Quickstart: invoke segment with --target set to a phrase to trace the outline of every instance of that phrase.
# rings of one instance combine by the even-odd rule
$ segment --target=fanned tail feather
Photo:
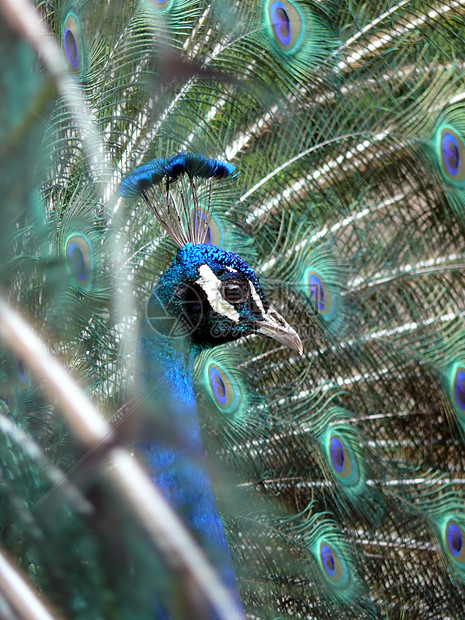
[[[3,225],[0,229],[1,296],[20,309],[115,426],[115,443],[131,446],[143,432],[166,433],[144,408],[144,394],[137,394],[136,331],[154,283],[171,261],[176,247],[139,193],[146,190],[165,204],[168,191],[178,200],[173,171],[166,175],[165,163],[192,153],[223,162],[231,178],[223,186],[208,185],[188,226],[201,227],[206,242],[240,254],[256,270],[272,305],[296,327],[305,348],[302,357],[269,340],[253,336],[202,354],[196,369],[197,404],[202,415],[204,441],[246,615],[251,618],[459,618],[465,615],[464,508],[465,351],[464,324],[465,257],[463,246],[465,203],[464,41],[465,3],[454,1],[349,2],[288,0],[95,2],[50,0],[35,3],[56,42],[84,107],[79,114],[42,69],[29,42],[2,23],[4,111],[0,128],[0,150]],[[206,608],[194,586],[156,550],[104,474],[106,445],[88,455],[18,351],[2,351],[0,417],[1,544],[56,611],[70,618],[156,617],[155,601],[165,605],[175,618],[190,618]]]

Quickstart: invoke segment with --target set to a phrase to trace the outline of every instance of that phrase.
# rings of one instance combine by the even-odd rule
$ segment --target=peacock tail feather
[[[193,618],[238,617],[227,601],[213,601],[217,583],[203,589],[204,572],[173,552],[170,515],[152,527],[142,515],[150,513],[151,498],[132,497],[138,487],[129,470],[119,473],[115,456],[146,464],[136,447],[145,437],[171,438],[163,413],[173,407],[159,383],[141,390],[137,332],[155,284],[172,262],[178,246],[149,206],[188,202],[186,226],[205,235],[205,242],[240,255],[255,271],[270,303],[297,330],[305,350],[302,356],[274,341],[254,335],[203,352],[195,363],[194,384],[208,464],[246,618],[406,618],[457,619],[465,617],[465,330],[464,326],[465,110],[465,3],[460,0],[211,0],[20,0],[1,0],[0,210],[3,216],[0,228],[0,547],[10,571],[15,568],[29,593],[15,595],[0,561],[0,616],[7,618],[166,618]],[[75,386],[91,397],[77,422],[52,380],[54,372],[42,349],[29,347],[31,326]],[[171,156],[194,153],[223,162],[229,173],[183,185]],[[215,545],[199,540],[206,564],[216,566]],[[16,333],[7,318],[12,310],[27,321]],[[90,429],[95,404],[101,413],[101,435]]]

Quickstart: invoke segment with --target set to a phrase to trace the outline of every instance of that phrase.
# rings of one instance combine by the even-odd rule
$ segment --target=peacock
[[[465,1],[445,0],[0,0],[1,99],[0,112],[0,348],[0,618],[11,619],[196,619],[465,619],[465,253]]]

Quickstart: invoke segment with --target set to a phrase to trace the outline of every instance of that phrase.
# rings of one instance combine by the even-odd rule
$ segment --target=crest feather
[[[179,248],[189,243],[198,244],[204,243],[207,239],[212,212],[212,180],[237,176],[234,165],[224,161],[208,158],[201,154],[179,153],[168,159],[155,159],[135,169],[123,179],[119,189],[120,195],[124,198],[142,196],[159,221]],[[164,184],[164,192],[155,186]]]

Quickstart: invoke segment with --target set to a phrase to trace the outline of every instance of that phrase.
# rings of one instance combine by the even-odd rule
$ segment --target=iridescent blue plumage
[[[169,436],[139,445],[147,460],[151,478],[164,492],[167,498],[184,517],[188,525],[204,544],[212,546],[214,562],[228,587],[234,595],[238,608],[242,609],[223,527],[215,501],[205,462],[194,393],[193,376],[195,359],[202,351],[262,329],[267,321],[267,314],[270,308],[253,269],[238,256],[208,244],[195,245],[190,243],[179,250],[173,263],[160,278],[148,301],[146,315],[142,323],[138,349],[142,392],[150,392],[151,385],[159,385],[158,398],[162,397],[168,410],[163,419],[162,427],[169,429]],[[216,387],[218,400],[226,405],[227,393],[220,372],[216,369]],[[241,281],[245,292],[244,298],[228,298],[229,286],[239,286]],[[178,329],[173,327],[173,320],[178,322]],[[274,329],[273,323],[269,323],[267,329]],[[281,329],[286,323],[281,320]],[[161,408],[154,403],[155,410]]]
[[[119,189],[120,196],[127,197],[140,195],[142,191],[165,180],[167,184],[176,181],[181,175],[185,174],[191,178],[196,177],[203,179],[208,179],[212,178],[221,179],[232,176],[236,167],[230,163],[208,158],[200,154],[180,153],[168,159],[155,159],[137,168],[124,178]]]
[[[465,412],[465,369],[461,366],[456,370],[456,374],[454,379],[455,391],[455,399],[457,407],[463,412]]]
[[[138,449],[146,461],[149,474],[152,480],[162,491],[171,504],[181,515],[190,529],[203,546],[207,549],[225,584],[233,595],[238,610],[242,609],[223,526],[218,511],[204,456],[193,384],[193,371],[195,358],[200,351],[189,343],[188,338],[165,336],[162,331],[155,333],[151,325],[144,321],[141,330],[138,348],[141,383],[141,390],[146,393],[154,385],[158,386],[156,401],[149,398],[145,407],[153,406],[152,415],[156,415],[158,427],[163,429],[163,435],[138,442]]]
[[[447,540],[449,548],[454,557],[459,558],[461,555],[463,547],[463,535],[461,530],[459,526],[453,522],[449,522],[447,529]]]

